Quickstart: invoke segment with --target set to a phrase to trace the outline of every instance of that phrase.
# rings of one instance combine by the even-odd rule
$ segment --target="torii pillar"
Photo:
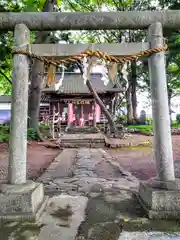
[[[180,180],[175,179],[172,146],[171,132],[169,110],[168,102],[167,85],[165,62],[165,55],[163,51],[159,53],[153,54],[149,57],[149,73],[151,89],[152,105],[153,122],[154,136],[153,142],[154,156],[156,163],[157,176],[155,179],[151,179],[146,182],[140,183],[139,192],[139,199],[148,213],[149,218],[157,218],[161,219],[166,218],[176,218],[180,216],[180,201],[179,203],[180,195]],[[149,40],[151,48],[162,47],[164,43],[162,25],[159,21],[149,26],[148,33]]]
[[[12,88],[11,121],[11,125],[9,149],[9,159],[8,182],[7,184],[2,184],[0,187],[0,220],[4,219],[13,220],[27,220],[36,219],[42,211],[45,206],[47,202],[47,198],[44,197],[44,189],[42,183],[36,183],[32,181],[27,181],[27,121],[28,99],[29,64],[29,60],[27,56],[19,54],[15,54],[13,58],[13,83]],[[30,41],[30,33],[28,28],[23,24],[17,24],[15,27],[14,36],[14,40],[15,50],[21,50],[26,51],[27,46]]]

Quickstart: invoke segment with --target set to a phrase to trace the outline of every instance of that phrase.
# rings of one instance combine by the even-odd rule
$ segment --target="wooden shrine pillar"
[[[93,123],[93,127],[96,127],[96,102],[94,101],[92,105],[92,109]]]
[[[68,103],[68,125],[70,125],[73,121],[73,104],[72,103]]]
[[[95,104],[95,112],[96,118],[96,122],[100,122],[101,109],[99,105],[96,103]]]

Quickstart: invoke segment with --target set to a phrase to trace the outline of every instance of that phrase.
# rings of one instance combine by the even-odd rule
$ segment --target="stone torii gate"
[[[54,45],[30,45],[30,34],[29,30],[43,31],[48,30],[80,30],[117,29],[148,29],[148,42],[144,43],[99,44],[93,46],[99,50],[103,51],[110,55],[117,56],[124,56],[131,55],[140,51],[163,46],[163,28],[180,28],[180,11],[172,11],[152,12],[146,11],[138,12],[121,12],[75,13],[0,13],[0,30],[14,30],[14,50],[22,50],[34,53],[40,56],[67,56],[74,55],[85,50],[88,46],[83,44],[73,45],[68,44],[63,46],[58,44]],[[9,183],[1,185],[0,206],[0,218],[6,218],[13,219],[19,217],[37,217],[46,204],[46,200],[42,184],[27,181],[26,176],[27,148],[27,119],[28,99],[29,61],[27,56],[19,54],[15,54],[13,58],[13,78],[12,105],[11,132],[9,150]],[[164,52],[152,54],[149,58],[149,73],[151,85],[154,137],[154,153],[157,169],[157,178],[140,184],[138,198],[146,210],[150,218],[180,217],[180,211],[179,199],[180,197],[178,180],[175,180],[172,149],[170,122],[168,103]]]

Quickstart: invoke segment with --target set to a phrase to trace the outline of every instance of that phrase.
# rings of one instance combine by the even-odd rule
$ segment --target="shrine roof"
[[[46,92],[54,92],[66,94],[81,94],[79,93],[86,94],[90,94],[90,92],[86,85],[85,83],[84,85],[84,80],[81,74],[79,73],[72,72],[70,73],[66,73],[64,74],[64,78],[62,82],[62,84],[56,92],[55,87],[54,85],[44,88],[43,90],[44,94]],[[116,88],[115,85],[114,86],[110,80],[106,86],[102,80],[101,81],[102,74],[100,73],[92,73],[91,75],[91,79],[93,86],[96,90],[98,93],[115,92],[120,92],[121,90]],[[55,75],[55,79],[58,84],[60,77],[61,79],[61,73],[56,73]],[[45,75],[45,78],[47,78],[47,75]]]

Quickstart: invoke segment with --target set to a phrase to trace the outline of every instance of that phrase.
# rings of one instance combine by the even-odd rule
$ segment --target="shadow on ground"
[[[154,231],[171,233],[176,232],[180,232],[180,221],[153,220],[147,220],[145,213],[141,207],[135,196],[133,194],[133,198],[125,199],[121,201],[113,201],[113,198],[108,200],[103,196],[96,197],[89,200],[86,210],[86,217],[84,222],[80,225],[76,239],[77,240],[118,240],[120,235],[122,231],[129,231],[127,232],[139,231],[156,232]]]

